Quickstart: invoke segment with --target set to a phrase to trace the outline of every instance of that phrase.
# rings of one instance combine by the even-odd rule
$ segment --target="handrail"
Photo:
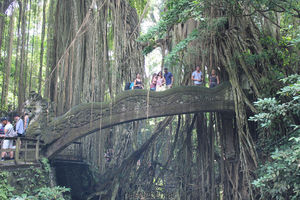
[[[40,141],[40,143],[44,143],[44,142],[35,138],[21,137],[1,137],[0,135],[0,141],[1,139],[10,140],[15,140],[19,138],[22,140],[20,141],[31,141],[35,142]]]

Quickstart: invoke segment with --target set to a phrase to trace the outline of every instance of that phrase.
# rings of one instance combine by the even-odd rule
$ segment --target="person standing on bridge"
[[[26,135],[26,131],[28,127],[30,119],[29,118],[28,112],[27,114],[25,111],[24,116],[24,137]]]
[[[197,66],[195,71],[192,73],[192,77],[191,78],[193,82],[193,84],[197,86],[201,86],[203,81],[202,75],[202,71],[200,70],[200,66]]]
[[[14,118],[16,122],[16,132],[18,136],[18,137],[22,137],[26,136],[24,134],[24,124],[22,119],[21,119],[19,114],[16,114]]]
[[[4,121],[7,119],[5,118],[1,118],[0,125],[0,137],[4,137],[5,136],[4,129],[5,126]]]
[[[156,91],[157,78],[157,74],[155,72],[152,77],[151,83],[150,86],[150,90],[152,91]]]
[[[168,89],[172,88],[174,80],[173,75],[171,72],[168,72],[168,68],[164,68],[164,76],[166,83],[166,88]]]
[[[136,79],[134,81],[134,89],[144,89],[144,86],[143,86],[140,74],[139,73],[136,75]]]
[[[217,74],[216,75],[216,71],[217,70],[213,69],[210,76],[210,82],[209,87],[212,88],[218,85],[219,84],[220,84],[219,78]]]
[[[16,134],[13,129],[13,126],[10,121],[9,118],[5,118],[3,122],[5,125],[4,131],[5,133],[5,137],[15,137],[16,135]],[[10,150],[14,148],[13,145],[13,140],[4,140],[2,145],[2,149],[8,149]],[[2,152],[1,155],[1,161],[4,161],[5,159],[6,152]],[[11,151],[9,152],[10,156],[10,159],[13,159],[14,153],[13,155],[13,151]]]
[[[162,72],[160,71],[157,76],[156,85],[156,91],[164,91],[165,89],[165,79],[162,75]]]

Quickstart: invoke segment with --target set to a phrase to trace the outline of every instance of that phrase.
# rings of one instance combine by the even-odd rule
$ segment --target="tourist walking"
[[[164,68],[164,76],[166,83],[166,88],[168,89],[172,88],[174,80],[173,76],[171,72],[168,72],[168,68]]]
[[[210,80],[209,87],[211,88],[215,87],[219,84],[220,84],[219,78],[217,74],[216,75],[216,70],[213,69],[210,76]]]
[[[202,73],[200,69],[200,66],[197,66],[195,71],[192,73],[192,77],[191,78],[193,82],[194,85],[198,86],[202,85],[203,80],[202,75]]]
[[[144,89],[144,86],[143,86],[141,78],[139,72],[136,76],[136,79],[134,81],[134,89]]]
[[[160,71],[157,76],[156,85],[156,91],[164,91],[165,89],[165,79],[162,75],[162,72]]]

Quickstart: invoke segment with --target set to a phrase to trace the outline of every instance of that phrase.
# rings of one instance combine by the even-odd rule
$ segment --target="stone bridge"
[[[144,119],[191,113],[204,112],[223,112],[234,111],[234,102],[232,93],[230,83],[226,82],[219,86],[211,89],[203,87],[193,86],[185,86],[177,87],[161,92],[151,92],[144,90],[135,90],[125,91],[110,102],[106,103],[87,103],[78,105],[65,114],[51,121],[43,131],[41,138],[46,145],[44,149],[45,155],[49,158],[54,156],[73,142],[80,138],[103,129],[111,127],[116,125]]]

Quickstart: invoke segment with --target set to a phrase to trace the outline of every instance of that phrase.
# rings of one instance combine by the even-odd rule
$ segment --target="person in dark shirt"
[[[164,68],[164,76],[166,83],[166,87],[167,89],[172,88],[174,80],[173,76],[171,72],[168,72],[168,68]]]
[[[210,88],[216,87],[216,86],[220,84],[220,81],[218,75],[216,74],[216,70],[213,69],[210,76],[210,85],[209,83]]]
[[[136,79],[134,81],[134,89],[144,89],[144,86],[143,86],[141,78],[139,72],[136,76]]]

